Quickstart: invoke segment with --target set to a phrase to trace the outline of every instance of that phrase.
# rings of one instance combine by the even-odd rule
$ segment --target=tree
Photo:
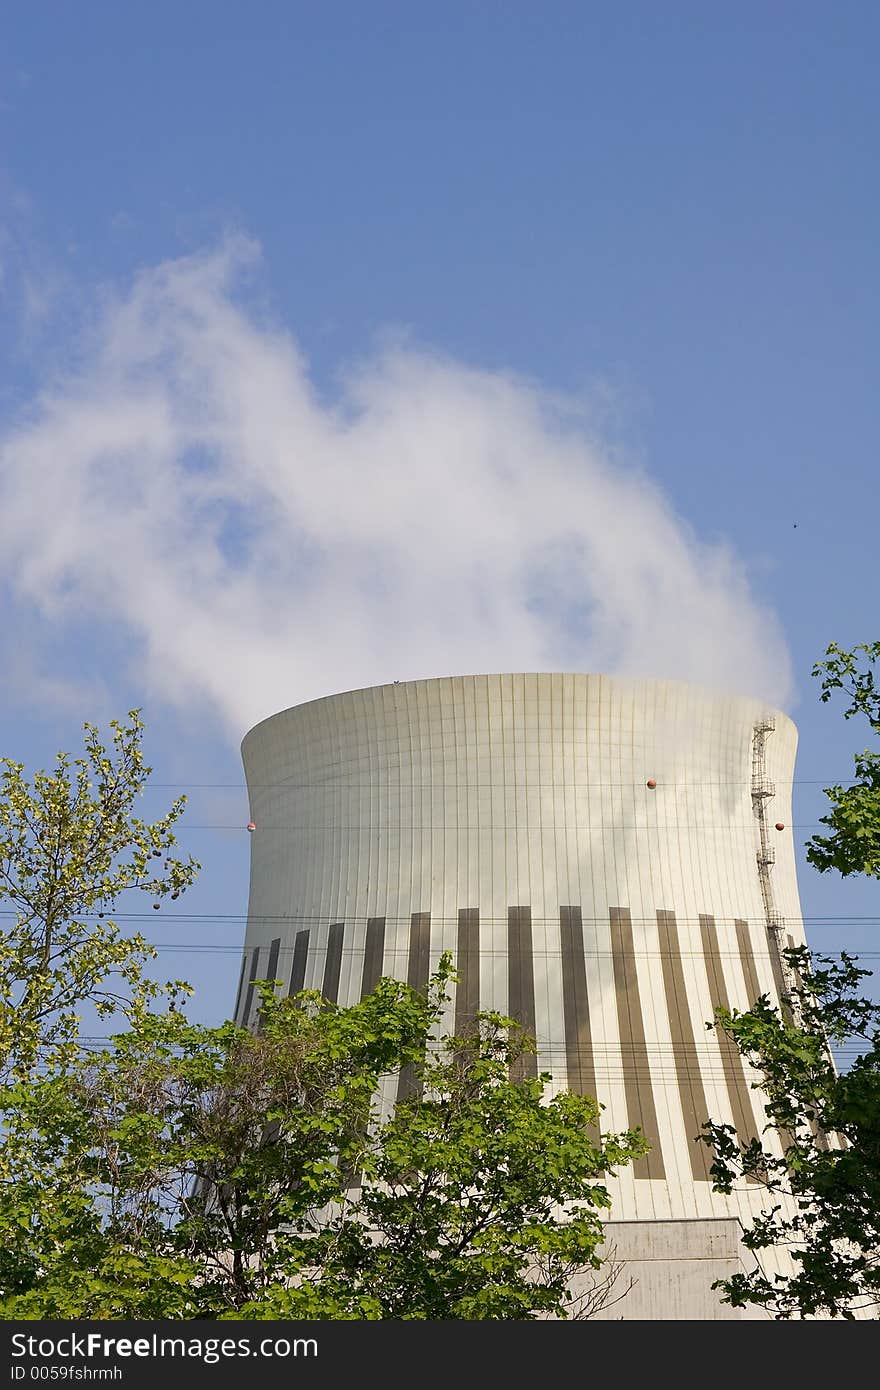
[[[548,1077],[512,1082],[511,1069],[528,1043],[505,1018],[486,1014],[468,1039],[437,1038],[452,966],[445,957],[425,997],[389,979],[347,1010],[311,994],[276,1000],[273,982],[263,982],[256,1032],[227,1023],[214,1030],[190,1023],[180,1006],[185,985],[159,986],[144,973],[153,950],[141,935],[126,937],[108,915],[127,889],[175,898],[191,883],[198,866],[171,855],[183,797],[152,825],[131,813],[149,774],[141,755],[142,726],[136,710],[125,724],[114,722],[110,754],[87,723],[83,758],[59,755],[54,770],[26,782],[22,765],[3,759],[0,798],[0,895],[12,908],[0,945],[0,1317],[323,1317],[339,1318],[528,1317],[586,1312],[605,1298],[615,1269],[599,1260],[607,1174],[647,1149],[641,1135],[589,1137],[597,1106],[580,1096],[545,1097]],[[376,1107],[381,1083],[405,1067],[421,1078],[419,1094],[389,1116]],[[81,1010],[125,1023],[104,1049],[85,1050],[79,1032]],[[600,1276],[584,1301],[571,1299],[567,1281],[576,1273],[600,1269]]]
[[[417,1055],[416,1040],[424,1037],[426,1005],[389,981],[353,1012],[321,1007],[318,996],[303,996],[301,1008],[274,1005],[264,991],[260,1031],[255,1035],[230,1023],[214,1029],[192,1024],[176,1006],[161,1014],[139,1005],[132,1013],[132,1027],[114,1037],[106,1050],[7,1090],[0,1211],[0,1313],[6,1317],[215,1317],[243,1305],[273,1279],[284,1254],[274,1241],[343,1191],[337,1161],[353,1157],[372,1089],[386,1068]]]
[[[150,774],[142,753],[143,724],[136,709],[125,722],[111,721],[112,747],[107,751],[94,724],[84,724],[84,755],[75,759],[60,752],[52,772],[38,771],[28,783],[22,763],[0,759],[0,1017],[0,1283],[6,1292],[27,1287],[39,1266],[74,1246],[91,1246],[94,1261],[103,1250],[105,1280],[117,1277],[92,1200],[93,1161],[75,1089],[86,1063],[80,1031],[82,1012],[91,1008],[103,1020],[134,1011],[138,1016],[164,992],[172,1005],[186,987],[180,983],[164,989],[145,973],[155,951],[141,934],[125,935],[110,915],[120,897],[130,889],[148,893],[155,902],[169,895],[175,899],[192,883],[199,865],[173,857],[174,826],[184,811],[185,797],[177,798],[166,815],[151,823],[132,814]]]
[[[486,1012],[464,1048],[462,1039],[451,1039],[422,1070],[424,1097],[403,1102],[364,1155],[365,1182],[360,1200],[330,1220],[321,1234],[322,1261],[318,1285],[345,1306],[374,1302],[379,1317],[398,1319],[506,1319],[591,1316],[597,1306],[590,1293],[573,1294],[572,1281],[601,1268],[597,1249],[604,1237],[602,1218],[611,1204],[604,1177],[648,1150],[639,1134],[605,1135],[599,1144],[590,1137],[599,1112],[594,1100],[566,1092],[546,1100],[547,1074],[513,1083],[508,1079],[525,1043],[521,1035],[509,1031],[510,1020]],[[275,1316],[287,1313],[287,1299],[280,1290],[270,1307]]]
[[[279,1000],[267,983],[255,1034],[228,1023],[215,1030],[192,1025],[176,1007],[159,1016],[143,1007],[109,1049],[54,1077],[32,1079],[8,1100],[16,1108],[0,1211],[0,1316],[10,1317],[478,1318],[565,1316],[572,1306],[567,1283],[574,1272],[598,1269],[607,1173],[645,1151],[645,1140],[635,1133],[591,1139],[596,1105],[576,1095],[545,1099],[546,1079],[510,1081],[510,1067],[525,1043],[500,1016],[485,1014],[469,1039],[436,1038],[451,965],[444,959],[426,998],[387,978],[363,1002],[343,1009],[308,993]],[[407,1065],[421,1070],[423,1091],[383,1118],[375,1100],[382,1078]]]
[[[87,1003],[106,1019],[131,997],[155,996],[159,988],[145,976],[145,963],[156,954],[141,934],[126,936],[109,916],[120,896],[132,888],[148,894],[155,903],[167,896],[176,898],[192,883],[199,866],[191,857],[185,861],[173,858],[174,826],[184,811],[185,797],[177,798],[166,815],[151,823],[134,816],[133,805],[150,775],[141,750],[143,726],[135,709],[126,723],[111,721],[112,750],[103,747],[96,726],[84,724],[84,755],[74,760],[61,752],[52,771],[37,771],[31,784],[25,779],[23,764],[0,759],[0,902],[11,917],[0,929],[0,1081],[26,1077],[36,1068],[58,1063],[77,1053],[80,1011]]]
[[[795,1272],[770,1279],[758,1269],[716,1283],[733,1306],[762,1305],[777,1318],[816,1316],[852,1317],[880,1305],[880,1006],[859,994],[860,981],[869,975],[849,955],[812,961],[805,947],[785,952],[795,982],[780,1011],[764,995],[748,1012],[718,1010],[717,1021],[761,1075],[760,1086],[766,1094],[767,1133],[775,1135],[782,1153],[756,1139],[744,1146],[729,1125],[708,1124],[704,1138],[714,1149],[713,1173],[718,1191],[731,1192],[734,1182],[745,1175],[764,1183],[773,1202],[743,1233],[743,1244],[753,1253],[773,1247],[789,1249]],[[856,778],[852,786],[826,788],[833,809],[822,821],[832,832],[809,841],[806,857],[820,870],[880,876],[880,753],[868,750],[856,756]],[[880,693],[875,686],[873,664],[880,656],[880,642],[845,651],[832,643],[813,674],[822,677],[821,699],[827,702],[839,688],[850,696],[845,718],[862,713],[875,733],[880,734]],[[855,1040],[865,1047],[847,1073],[838,1075],[831,1048]]]
[[[813,837],[807,847],[807,858],[821,873],[832,869],[844,876],[860,873],[880,878],[880,750],[868,749],[854,756],[856,777],[850,786],[835,785],[824,790],[832,804],[832,812],[821,820],[832,829],[830,835]],[[880,736],[880,693],[875,682],[874,665],[880,658],[880,642],[856,646],[850,653],[831,643],[826,651],[826,660],[814,666],[813,675],[823,676],[820,697],[823,702],[828,702],[836,690],[843,690],[851,701],[843,713],[846,720],[858,715],[865,716],[874,735]],[[860,653],[866,660],[860,664]]]
[[[847,1318],[880,1304],[880,1007],[858,994],[859,981],[869,974],[844,953],[839,960],[820,958],[813,964],[805,947],[785,952],[799,982],[792,992],[795,1009],[785,1018],[765,995],[746,1013],[718,1010],[718,1021],[760,1073],[769,1131],[777,1136],[783,1155],[756,1139],[742,1146],[731,1125],[707,1124],[706,1139],[716,1152],[712,1170],[717,1191],[730,1192],[738,1178],[750,1177],[762,1183],[774,1202],[743,1232],[743,1243],[750,1252],[787,1247],[795,1272],[770,1279],[758,1269],[717,1282],[725,1301],[735,1306],[762,1305],[776,1317],[830,1316]],[[857,1038],[867,1046],[847,1073],[838,1075],[828,1045]]]

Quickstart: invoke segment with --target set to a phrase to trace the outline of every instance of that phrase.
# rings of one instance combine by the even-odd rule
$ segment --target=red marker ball
[[[779,831],[783,831],[785,827],[783,822],[776,822],[775,828]]]
[[[247,825],[247,829],[249,833],[255,831],[256,827],[255,823],[251,821]]]
[[[649,779],[646,784],[648,788],[652,790],[656,788],[657,784],[655,779]]]

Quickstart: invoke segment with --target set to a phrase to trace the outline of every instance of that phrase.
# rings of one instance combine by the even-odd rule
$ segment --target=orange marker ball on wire
[[[779,821],[775,824],[776,831],[780,831],[784,830],[785,826],[783,822]]]

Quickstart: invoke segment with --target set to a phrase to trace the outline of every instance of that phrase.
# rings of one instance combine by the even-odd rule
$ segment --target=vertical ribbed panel
[[[244,998],[241,1026],[247,1027],[254,995],[253,983],[257,976],[260,947],[254,947],[252,954],[248,982]]]
[[[757,1128],[751,1102],[749,1088],[740,1054],[735,1044],[725,1030],[716,1027],[715,1032],[718,1042],[734,1126],[742,1143],[747,1143],[757,1136]],[[718,1007],[729,1010],[730,1003],[724,975],[715,923],[712,916],[702,913],[699,918],[704,957],[713,1011]]]
[[[787,996],[787,990],[778,953],[775,933],[769,925],[765,928],[769,956],[779,1005],[784,1018],[790,1018],[790,1011],[784,1001]]]
[[[385,917],[370,917],[367,922],[360,988],[360,1000],[364,999],[373,992],[383,975],[385,936]],[[360,1186],[361,1174],[357,1168],[351,1167],[347,1179],[349,1188]],[[368,1120],[366,1116],[358,1125],[358,1132],[366,1138],[368,1130]]]
[[[829,1146],[828,1136],[815,1119],[810,1121],[810,1126],[818,1147],[823,1150],[827,1150]],[[796,944],[791,934],[787,934],[787,945],[788,949],[793,950]],[[797,985],[802,986],[802,979],[800,971],[796,971],[795,973]]]
[[[652,1070],[647,1047],[635,960],[630,910],[612,907],[610,913],[612,952],[620,1042],[629,1127],[639,1126],[652,1146],[649,1153],[635,1162],[633,1171],[635,1178],[662,1179],[665,1175],[651,1078]]]
[[[585,962],[582,908],[569,905],[560,907],[560,926],[564,1021],[568,1088],[576,1093],[596,1099],[597,1092],[591,1033]]]
[[[299,993],[304,987],[309,945],[309,929],[297,931],[294,941],[294,947],[290,983],[288,991],[289,996]]]
[[[427,912],[412,913],[411,919],[407,977],[407,984],[422,995],[426,994],[429,975],[431,914]]]
[[[745,981],[748,1006],[751,1008],[763,992],[759,983],[748,922],[741,919],[735,919],[735,928],[741,964]]]
[[[657,916],[663,981],[673,1047],[673,1057],[686,1133],[689,1141],[689,1155],[692,1177],[697,1181],[711,1181],[710,1169],[712,1158],[708,1145],[696,1141],[710,1115],[703,1088],[683,970],[678,932],[674,913],[658,909]]]
[[[242,958],[241,966],[235,1004],[233,1015],[233,1019],[237,1020],[239,1016],[239,1010],[241,1006],[242,996],[247,960],[246,953]]]
[[[266,978],[269,980],[276,980],[278,975],[278,966],[281,941],[281,937],[272,939],[270,946],[270,950]]]
[[[407,978],[408,985],[421,994],[426,994],[429,974],[431,913],[419,912],[411,915]],[[400,1069],[397,1094],[398,1102],[419,1095],[421,1091],[421,1082],[412,1063]]]
[[[366,933],[360,996],[361,1000],[372,992],[382,977],[384,960],[385,917],[374,917],[368,919]]]
[[[333,923],[329,928],[322,987],[321,991],[325,999],[334,1003],[338,1001],[339,984],[344,934],[345,929],[344,923]]]
[[[479,993],[479,976],[480,968],[479,943],[480,929],[478,908],[463,908],[458,911],[457,950],[455,961],[458,978],[455,1000],[455,1018],[454,1029],[456,1036],[464,1036],[472,1031],[480,1008]]]
[[[529,906],[519,905],[508,907],[508,1015],[521,1025],[527,1035],[533,1039],[536,1033],[534,979],[531,910]],[[523,1054],[511,1067],[511,1079],[516,1081],[537,1076],[537,1056],[533,1052]]]

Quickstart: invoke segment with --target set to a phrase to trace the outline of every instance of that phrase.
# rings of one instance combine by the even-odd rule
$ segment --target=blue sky
[[[0,748],[33,766],[76,744],[79,723],[144,705],[159,798],[191,791],[184,841],[206,866],[184,917],[149,920],[167,970],[197,983],[200,1015],[218,1019],[232,1006],[247,890],[247,816],[237,744],[250,721],[301,698],[385,679],[542,663],[706,677],[782,701],[802,730],[794,820],[801,841],[822,813],[821,785],[846,778],[865,733],[819,702],[809,669],[831,639],[845,645],[877,638],[876,516],[878,419],[878,9],[871,4],[342,4],[8,4],[0,76],[0,375],[2,662]],[[816,948],[876,949],[877,886],[833,881],[803,867],[799,881],[809,937]],[[487,536],[493,541],[483,571],[467,567]],[[287,615],[278,653],[271,635],[279,611]],[[419,572],[409,604],[399,577]]]

